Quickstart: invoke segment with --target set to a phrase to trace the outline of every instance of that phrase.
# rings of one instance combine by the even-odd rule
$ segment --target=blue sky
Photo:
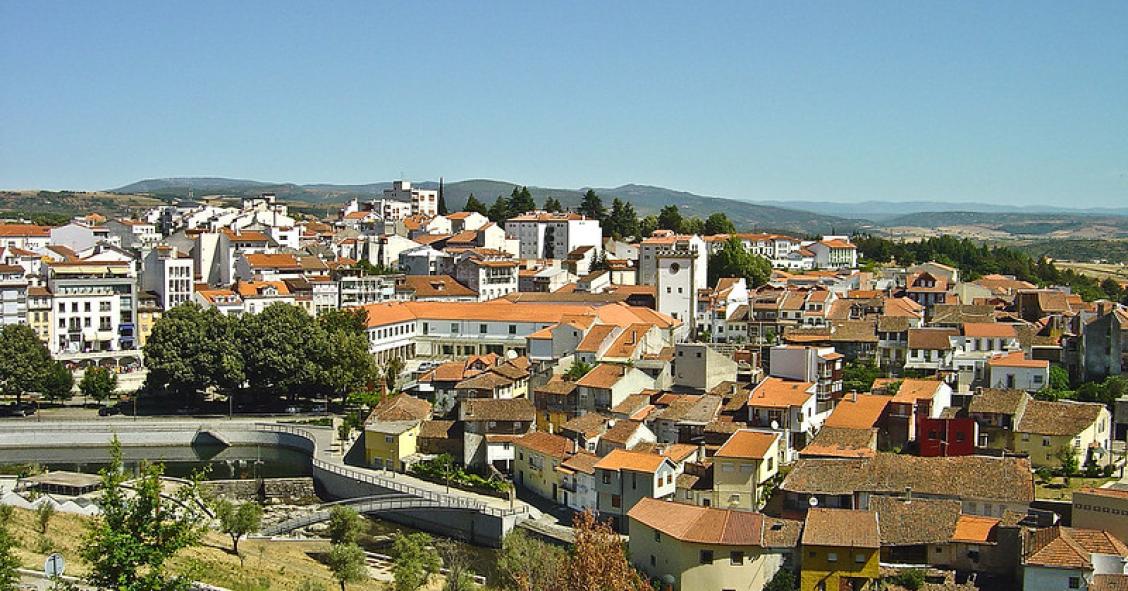
[[[225,176],[275,181],[357,183],[406,178],[490,178],[554,187],[611,186],[634,182],[735,198],[836,201],[933,199],[1087,206],[1124,205],[1128,195],[1128,2],[783,2],[779,3],[485,2],[26,2],[0,1],[0,188],[105,189],[148,177]]]

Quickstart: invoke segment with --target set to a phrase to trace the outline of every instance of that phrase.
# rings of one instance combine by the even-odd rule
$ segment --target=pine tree
[[[470,212],[475,212],[484,215],[488,215],[488,210],[484,203],[478,200],[472,192],[468,198],[463,208],[463,211]]]
[[[559,200],[554,197],[549,197],[545,199],[544,209],[545,211],[555,213],[559,213],[563,211],[562,205]]]
[[[509,217],[509,211],[508,202],[504,196],[499,195],[496,201],[488,210],[487,214],[490,220],[497,223],[503,222],[505,220]]]
[[[446,205],[444,191],[444,181],[442,177],[440,177],[440,182],[438,192],[437,213],[440,215],[445,216],[449,213]]]
[[[508,207],[509,213],[509,217],[515,217],[536,209],[536,204],[527,186],[518,188],[514,187],[510,197]]]
[[[657,218],[657,227],[660,229],[670,230],[676,232],[680,232],[683,225],[683,218],[677,206],[671,204],[662,208]]]
[[[579,208],[579,213],[591,219],[603,221],[607,217],[607,212],[602,203],[601,199],[593,190],[589,189],[585,194]]]

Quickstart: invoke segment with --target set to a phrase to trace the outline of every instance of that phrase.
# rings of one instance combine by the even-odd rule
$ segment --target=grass
[[[1071,501],[1073,492],[1082,488],[1090,487],[1097,488],[1108,482],[1116,480],[1116,478],[1108,477],[1091,478],[1077,477],[1072,477],[1067,485],[1061,477],[1054,477],[1048,484],[1043,482],[1039,479],[1035,478],[1035,498],[1043,500],[1058,500]]]
[[[290,542],[274,542],[262,540],[244,540],[239,544],[245,563],[230,553],[230,538],[217,532],[208,532],[200,546],[184,550],[173,558],[170,565],[172,571],[188,575],[197,580],[236,591],[278,590],[283,591],[298,591],[306,580],[315,583],[315,588],[333,591],[339,588],[328,568],[313,558],[328,551],[328,541]],[[78,555],[88,518],[72,514],[59,513],[51,520],[48,535],[42,536],[36,528],[34,511],[15,509],[13,516],[12,530],[18,541],[17,555],[27,569],[41,570],[49,551],[59,551],[67,561],[67,574],[81,577],[88,572],[88,567]],[[373,591],[390,589],[390,585],[373,580],[348,585],[349,591]]]

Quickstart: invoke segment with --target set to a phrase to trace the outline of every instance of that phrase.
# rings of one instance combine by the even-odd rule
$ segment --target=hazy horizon
[[[0,186],[9,189],[104,190],[151,178],[206,176],[304,184],[363,184],[394,179],[491,179],[554,188],[640,184],[747,201],[909,202],[937,201],[1087,208],[1118,207],[1128,200],[1128,38],[1120,26],[1128,17],[1128,4],[981,3],[846,5],[825,2],[800,5],[601,3],[530,5],[520,3],[332,4],[198,2],[186,5],[31,3],[0,3],[0,18],[8,25],[0,41],[0,72],[12,90],[0,98]]]

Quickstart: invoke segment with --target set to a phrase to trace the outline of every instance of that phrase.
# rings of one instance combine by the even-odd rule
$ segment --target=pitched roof
[[[416,298],[448,297],[469,297],[478,295],[474,291],[458,282],[452,277],[448,275],[406,275],[400,279],[400,285],[414,292]]]
[[[826,426],[824,425],[810,442],[799,452],[801,457],[839,457],[848,458],[871,457],[876,454],[875,446],[877,429],[860,429]]]
[[[951,337],[959,336],[959,331],[953,328],[940,328],[931,327],[927,328],[912,328],[908,329],[908,349],[943,350],[950,349],[952,345],[949,339]]]
[[[4,223],[6,224],[0,224],[0,237],[49,237],[52,227],[32,224]]]
[[[1030,550],[1024,560],[1024,564],[1060,568],[1088,569],[1092,567],[1092,554],[1105,554],[1123,557],[1128,557],[1128,546],[1106,531],[1056,526],[1036,531],[1031,535]]]
[[[660,420],[665,420],[674,422],[707,424],[716,417],[723,402],[723,397],[711,395],[682,395],[675,399],[666,409],[662,410],[656,418]]]
[[[1010,389],[985,389],[981,390],[971,398],[968,409],[968,413],[1017,415],[1032,398],[1024,390]]]
[[[639,472],[654,473],[666,462],[671,462],[668,458],[658,454],[618,449],[613,450],[595,464],[595,468],[617,471],[625,470]]]
[[[614,325],[600,324],[592,327],[577,346],[576,351],[587,353],[597,353],[599,349],[610,335],[618,328]]]
[[[810,399],[815,394],[809,391],[816,385],[812,382],[788,380],[776,377],[768,377],[757,384],[748,396],[747,402],[748,406],[777,408],[800,407]]]
[[[587,451],[582,450],[562,462],[562,466],[577,472],[581,472],[587,474],[594,474],[595,465],[601,458]]]
[[[733,546],[763,546],[764,516],[758,513],[703,507],[644,497],[627,513],[631,519],[681,541],[697,544]]]
[[[1080,433],[1095,423],[1105,409],[1104,404],[1069,401],[1059,401],[1055,402],[1036,400],[1030,400],[1015,428],[1016,432],[1032,433],[1041,435],[1074,436]]]
[[[870,511],[822,508],[811,508],[807,513],[801,540],[802,545],[879,549],[881,545],[881,540],[877,514]]]
[[[1049,360],[1027,359],[1022,351],[1015,351],[1007,354],[995,356],[988,360],[989,367],[1009,367],[1032,368],[1049,368]]]
[[[366,422],[420,420],[430,417],[432,406],[430,402],[402,393],[382,400],[371,412]]]
[[[908,500],[897,497],[883,496],[875,496],[870,499],[869,508],[876,512],[881,526],[880,534],[883,545],[896,546],[945,543],[951,540],[961,513],[961,502],[957,500],[915,498]]]
[[[974,456],[950,457],[919,457],[878,452],[873,458],[855,459],[799,459],[781,485],[784,490],[801,493],[824,494],[853,494],[858,491],[901,494],[907,486],[923,495],[1001,500],[1029,503],[1034,497],[1033,479],[1029,460],[1022,458],[1001,458]]]
[[[575,452],[575,445],[572,441],[560,436],[540,431],[532,431],[515,440],[514,444],[527,449],[562,460],[569,454]]]
[[[960,515],[951,536],[951,541],[976,544],[985,544],[990,542],[994,539],[995,530],[1000,523],[1000,519],[971,515]]]
[[[638,322],[651,322],[662,328],[672,328],[680,323],[672,318],[649,309],[618,303],[613,303],[595,307],[583,305],[539,303],[515,303],[502,298],[486,302],[455,302],[415,301],[371,304],[363,307],[369,311],[369,328],[403,321],[399,320],[384,321],[385,318],[424,319],[459,321],[483,321],[548,324],[558,323],[565,316],[593,315],[604,324],[626,326]]]
[[[625,445],[629,440],[642,426],[641,421],[631,420],[619,420],[609,429],[603,435],[602,440],[623,445]]]
[[[887,396],[858,394],[854,396],[847,396],[841,399],[824,423],[824,427],[838,427],[854,429],[869,429],[875,427],[892,398]]]
[[[576,382],[578,386],[591,388],[608,389],[613,387],[626,375],[628,368],[623,365],[608,363],[601,363],[587,373]]]
[[[586,438],[598,437],[607,431],[607,427],[608,417],[598,413],[591,412],[571,419],[560,426],[561,431],[568,431],[577,433]]]
[[[901,381],[901,384],[896,393],[891,401],[901,403],[914,403],[920,400],[932,400],[937,392],[944,385],[941,380],[906,378]],[[875,389],[878,383],[875,381]]]
[[[534,406],[528,399],[522,398],[512,399],[468,399],[461,402],[460,416],[467,421],[534,421],[536,413]]]
[[[748,430],[743,429],[735,432],[728,439],[715,453],[713,457],[720,458],[745,459],[765,459],[772,447],[780,438],[780,433]]]
[[[962,326],[964,336],[976,338],[1015,338],[1017,335],[1012,324],[989,322],[965,322]]]

